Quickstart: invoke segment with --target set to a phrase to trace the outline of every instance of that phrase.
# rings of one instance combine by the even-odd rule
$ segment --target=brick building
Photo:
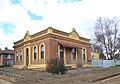
[[[14,50],[8,49],[6,46],[5,50],[1,50],[0,48],[0,66],[13,66],[13,62]]]
[[[72,66],[70,67],[75,68],[78,62],[79,63],[83,65],[88,64],[88,63],[91,59],[91,46],[90,39],[84,38],[85,37],[80,37],[76,31],[74,27],[70,33],[69,33],[57,30],[50,27],[48,27],[48,28],[35,34],[31,35],[30,35],[28,31],[26,33],[23,39],[20,40],[16,42],[14,42],[14,46],[13,47],[15,51],[15,63],[14,67],[19,68],[25,68],[23,67],[32,68],[45,68],[47,66],[47,62],[51,59],[54,58],[58,58],[59,60],[63,60],[65,66]]]

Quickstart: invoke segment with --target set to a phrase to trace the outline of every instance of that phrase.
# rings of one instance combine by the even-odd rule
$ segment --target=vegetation
[[[4,67],[10,67],[10,65],[6,63],[5,65],[4,63]]]
[[[120,74],[120,68],[113,67],[105,68],[91,68],[93,67],[85,68],[80,68],[80,73],[78,73],[77,69],[69,70],[67,74],[63,75],[51,75],[51,73],[46,72],[32,69],[30,71],[29,69],[23,70],[19,69],[15,69],[15,71],[13,74],[13,68],[9,68],[3,67],[4,68],[0,68],[0,73],[2,73],[0,77],[2,80],[4,75],[4,77],[6,76],[11,78],[10,79],[16,78],[15,79],[13,84],[95,84],[97,82],[92,82],[95,81],[99,82],[98,80],[108,77],[113,76],[119,74]],[[97,84],[109,84],[109,83],[111,84],[119,84],[120,82],[120,80],[116,81],[111,82],[113,83],[108,82],[108,79],[106,83],[103,83],[97,83]],[[6,78],[4,78],[5,80],[6,80]],[[111,81],[111,79],[109,80],[110,81]]]
[[[119,56],[115,54],[119,54],[120,50],[120,38],[119,31],[120,33],[119,23],[120,19],[119,21],[115,16],[113,19],[110,19],[106,17],[101,17],[97,19],[95,25],[95,33],[94,31],[95,36],[93,44],[94,44],[94,45],[99,47],[100,51],[102,51],[102,53],[106,56],[107,56],[108,59],[117,59],[116,55],[117,56]]]
[[[51,73],[54,74],[65,74],[66,73],[66,69],[62,61],[61,61],[57,59],[51,59],[48,61],[48,65],[46,70]]]
[[[116,67],[120,67],[120,65],[116,65]]]

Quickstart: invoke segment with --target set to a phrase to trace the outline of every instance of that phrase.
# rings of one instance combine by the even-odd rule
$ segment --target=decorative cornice
[[[23,39],[24,42],[31,39],[31,37],[29,31],[27,31]]]
[[[72,30],[73,31],[69,33],[69,37],[75,39],[79,40],[79,36],[80,37],[78,33],[76,31],[74,27]]]
[[[53,30],[56,30],[51,27],[49,27],[45,30],[48,31],[44,33],[36,36],[35,37],[33,36],[32,38],[32,34],[31,36],[28,31],[26,33],[23,39],[19,41],[15,42],[14,43],[13,49],[14,48],[15,48],[19,46],[23,46],[28,44],[32,44],[30,43],[41,40],[45,38],[52,37],[54,38],[63,40],[77,43],[85,45],[89,45],[90,46],[91,45],[90,41],[91,40],[83,37],[80,37],[76,31],[74,27],[72,30],[73,31],[69,33],[69,36],[58,34],[53,32]],[[80,39],[81,38],[83,39]]]
[[[30,40],[23,41],[22,43],[14,45],[14,47],[18,46],[22,46],[29,43],[29,44],[33,42],[38,41],[45,38],[49,37],[53,37],[54,38],[63,40],[77,43],[85,45],[89,45],[90,47],[91,43],[89,42],[75,39],[65,36],[54,33],[46,33],[46,34],[38,36],[38,37],[30,39]]]
[[[53,28],[52,27],[48,27],[47,30],[48,33],[52,33],[53,32]]]

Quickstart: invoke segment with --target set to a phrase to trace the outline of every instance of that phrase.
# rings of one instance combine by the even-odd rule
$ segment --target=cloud
[[[0,38],[2,38],[2,45],[0,45],[1,46],[8,46],[13,45],[13,42],[17,41],[23,38],[27,30],[31,33],[29,34],[33,34],[42,30],[50,26],[56,29],[58,29],[67,32],[69,32],[73,29],[71,28],[76,28],[77,31],[80,35],[81,36],[90,38],[92,33],[93,33],[94,23],[96,19],[100,16],[106,16],[111,17],[115,16],[120,17],[120,13],[117,9],[119,8],[119,0],[81,0],[83,1],[77,0],[0,0],[0,22],[7,22],[12,23],[9,25],[5,24],[1,24],[0,33]],[[5,31],[14,32],[7,35],[6,35]],[[2,26],[7,25],[8,29]],[[15,27],[11,26],[14,25]]]
[[[12,6],[10,2],[6,2],[6,3],[5,7],[3,4],[3,10],[0,10],[0,21],[6,22],[10,22],[16,26],[16,28],[14,28],[11,30],[10,31],[15,33],[13,33],[8,36],[5,35],[4,30],[8,31],[10,30],[8,29],[3,29],[1,30],[4,35],[1,37],[3,37],[2,41],[3,41],[1,46],[10,46],[11,44],[11,48],[13,46],[13,42],[17,41],[23,38],[27,30],[31,33],[29,34],[33,34],[42,30],[50,26],[56,29],[63,30],[61,31],[69,32],[75,27],[76,29],[82,36],[85,35],[80,24],[82,23],[83,17],[83,15],[81,18],[82,13],[77,10],[81,10],[80,5],[81,2],[74,3],[68,2],[70,3],[58,3],[57,0],[50,0],[52,1],[46,0],[12,0]],[[36,17],[38,19],[40,20],[36,20]],[[13,39],[10,39],[11,38]]]
[[[82,0],[58,0],[58,3],[72,3],[77,2]]]
[[[12,48],[13,44],[13,43],[17,37],[16,38],[15,34],[7,35],[7,37],[3,31],[4,31],[1,27],[0,29],[0,48],[3,49],[6,47],[11,48],[9,49],[14,49]]]

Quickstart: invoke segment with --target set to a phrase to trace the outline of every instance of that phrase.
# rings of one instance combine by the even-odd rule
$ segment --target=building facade
[[[63,60],[65,66],[71,66],[72,68],[76,68],[77,64],[87,64],[91,59],[91,46],[90,39],[84,38],[85,37],[80,37],[74,28],[73,29],[70,33],[65,32],[54,29],[50,27],[48,27],[48,28],[42,31],[32,35],[30,35],[28,31],[26,33],[23,39],[20,40],[16,42],[14,42],[14,46],[13,47],[15,51],[14,53],[15,55],[15,62],[14,67],[19,68],[25,68],[23,67],[30,68],[46,68],[47,66],[47,64],[50,59],[54,59],[56,58],[60,60]]]
[[[8,49],[6,46],[5,50],[1,50],[0,48],[0,66],[13,66],[13,60],[14,54],[14,50]]]
[[[95,59],[99,60],[100,58],[100,54],[101,53],[92,51],[91,54],[91,58],[94,59]]]

